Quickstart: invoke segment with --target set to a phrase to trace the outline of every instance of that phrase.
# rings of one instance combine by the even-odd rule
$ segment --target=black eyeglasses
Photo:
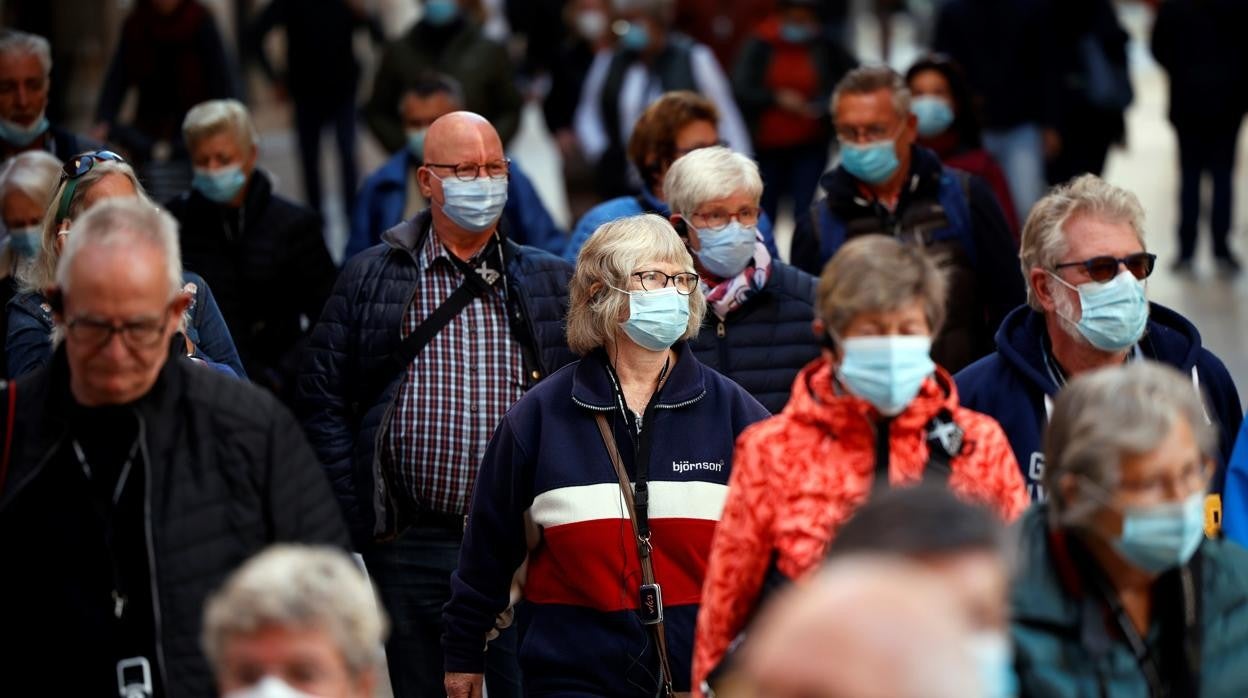
[[[124,343],[132,349],[140,349],[151,348],[161,341],[165,325],[163,320],[149,319],[115,323],[84,316],[80,316],[69,321],[66,326],[67,336],[75,341],[91,347],[102,347],[109,342],[114,334],[120,334]]]
[[[60,181],[70,180],[69,185],[65,187],[58,206],[57,223],[64,220],[68,217],[68,212],[77,184],[76,180],[86,174],[99,162],[114,162],[125,163],[125,159],[111,150],[98,150],[79,154],[69,159],[63,166]]]
[[[481,164],[470,162],[464,162],[456,164],[442,163],[424,163],[426,167],[453,169],[456,177],[462,181],[471,181],[476,179],[480,170],[484,169],[490,178],[500,179],[508,175],[510,162],[508,158],[500,159]]]
[[[1118,258],[1111,256],[1097,256],[1086,260],[1057,264],[1053,269],[1058,270],[1069,267],[1080,266],[1084,267],[1091,279],[1096,282],[1106,282],[1111,280],[1119,274],[1119,265],[1125,266],[1128,271],[1138,279],[1142,280],[1150,276],[1155,266],[1157,256],[1153,254],[1140,252]]]
[[[684,272],[672,275],[656,270],[645,270],[647,271],[636,272],[631,275],[639,280],[644,290],[649,291],[655,291],[665,288],[670,284],[674,286],[680,295],[690,295],[697,287],[699,279],[698,273]]]

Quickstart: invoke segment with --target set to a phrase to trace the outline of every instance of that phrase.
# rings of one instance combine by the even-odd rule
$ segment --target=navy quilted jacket
[[[380,244],[363,251],[347,262],[304,351],[297,382],[296,409],[312,444],[327,471],[357,546],[398,533],[396,513],[381,475],[379,445],[396,395],[401,374],[395,373],[378,395],[361,395],[362,384],[376,374],[401,343],[400,330],[406,309],[418,288],[421,274],[413,256],[431,227],[431,212],[426,210],[384,233]],[[576,359],[566,346],[563,321],[567,306],[567,287],[573,267],[559,258],[535,248],[507,242],[509,288],[517,293],[515,310],[523,314],[530,342],[539,362],[537,379]]]
[[[765,288],[722,321],[709,309],[699,334],[690,344],[698,360],[739,384],[773,414],[779,413],[787,402],[798,371],[820,354],[819,343],[812,330],[816,278],[790,265],[773,262],[771,275]]]

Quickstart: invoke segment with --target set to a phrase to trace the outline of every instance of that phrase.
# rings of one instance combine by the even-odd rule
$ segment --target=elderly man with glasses
[[[305,352],[298,377],[296,403],[305,427],[332,480],[356,541],[390,615],[398,621],[388,644],[389,669],[396,697],[442,694],[441,607],[450,597],[450,575],[458,559],[468,501],[487,443],[508,408],[539,380],[573,359],[562,332],[571,265],[539,249],[515,244],[498,223],[507,200],[509,168],[498,133],[488,120],[471,112],[454,112],[437,119],[429,128],[418,178],[421,194],[432,206],[383,234],[381,242],[348,260]],[[513,630],[492,643],[485,680],[493,697],[520,696]]]
[[[0,599],[6,630],[22,642],[9,643],[4,660],[20,670],[8,678],[6,688],[20,694],[63,693],[67,695],[214,696],[210,668],[198,649],[203,602],[237,565],[269,544],[278,541],[346,545],[347,533],[323,472],[291,413],[261,389],[194,364],[185,355],[177,333],[191,297],[184,289],[175,221],[140,199],[104,201],[75,221],[57,265],[56,286],[47,296],[64,338],[49,365],[4,387],[12,423],[0,467],[0,555],[13,573],[0,575]]]
[[[1028,284],[1028,302],[1008,315],[997,334],[997,351],[958,373],[955,377],[964,405],[997,418],[1009,437],[1033,501],[1045,501],[1050,493],[1044,488],[1045,459],[1041,441],[1057,392],[1076,375],[1145,358],[1170,365],[1186,374],[1205,408],[1205,418],[1219,430],[1215,454],[1220,465],[1226,463],[1243,416],[1235,384],[1223,363],[1203,346],[1197,329],[1177,312],[1148,301],[1146,281],[1155,266],[1156,256],[1147,252],[1143,237],[1143,210],[1136,195],[1088,174],[1053,190],[1033,207],[1022,232],[1020,263]],[[1213,488],[1218,493],[1223,478],[1220,469]],[[1211,502],[1211,517],[1218,504]]]

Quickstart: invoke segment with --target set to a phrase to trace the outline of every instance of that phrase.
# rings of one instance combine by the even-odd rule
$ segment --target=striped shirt
[[[498,422],[522,393],[524,370],[521,347],[513,341],[507,315],[504,286],[500,281],[486,298],[476,298],[442,329],[406,369],[388,428],[383,461],[402,498],[423,510],[453,514],[464,514],[481,458]],[[459,287],[464,277],[435,233],[431,231],[416,256],[423,278],[405,316],[401,335],[406,337]]]

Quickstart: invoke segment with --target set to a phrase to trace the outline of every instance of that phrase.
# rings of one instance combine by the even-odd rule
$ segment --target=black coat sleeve
[[[348,537],[342,514],[332,493],[325,473],[293,415],[284,406],[273,404],[271,414],[268,460],[270,465],[266,494],[266,501],[271,516],[274,541],[335,545],[344,548],[348,547]]]
[[[985,307],[988,325],[994,332],[1009,312],[1026,301],[1026,287],[1020,268],[1017,249],[1008,224],[992,191],[982,179],[969,174],[969,201],[972,219],[972,232],[977,255],[977,274],[981,292],[986,300]]]

